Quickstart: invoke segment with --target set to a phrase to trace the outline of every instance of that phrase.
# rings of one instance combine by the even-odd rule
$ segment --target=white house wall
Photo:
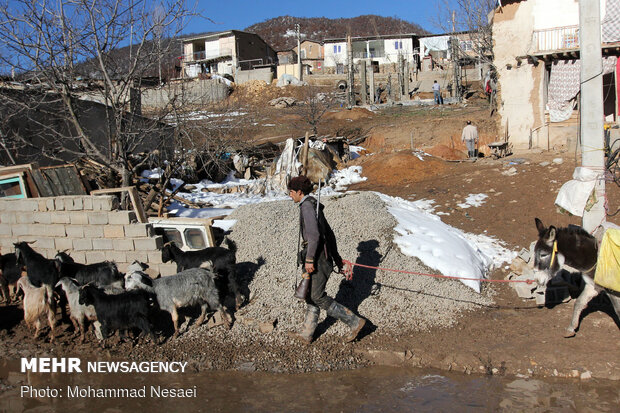
[[[219,39],[214,39],[216,40],[205,41],[205,58],[209,58],[216,57],[220,55],[220,44]]]
[[[342,64],[346,63],[347,57],[347,42],[339,42],[337,43],[326,43],[324,47],[325,56],[324,61],[324,67],[336,67],[337,64]],[[340,53],[334,53],[334,46],[340,46]]]
[[[384,40],[385,57],[381,59],[378,59],[380,64],[393,63],[398,62],[398,57],[402,55],[410,62],[413,60],[413,42],[411,38],[405,38],[403,39],[394,39]],[[402,49],[395,49],[395,41],[402,42]]]
[[[413,60],[413,38],[403,38],[401,39],[384,39],[384,56],[373,57],[372,60],[378,62],[381,66],[382,64],[397,63],[399,55],[404,55],[409,62]],[[337,63],[340,64],[345,64],[347,60],[347,42],[339,42],[337,43],[326,43],[324,47],[324,67],[335,67]],[[402,49],[395,49],[395,42],[397,41],[402,42]],[[334,46],[340,46],[340,53],[334,53]],[[356,63],[360,60],[366,60],[362,58],[355,58],[353,63]],[[366,41],[357,41],[354,43],[362,43],[366,44]],[[365,45],[363,50],[366,50]]]
[[[575,0],[529,0],[532,4],[532,10],[534,22],[533,30],[541,30],[561,27],[579,25],[579,3]],[[601,12],[601,20],[604,18],[606,0],[601,0],[600,10]]]

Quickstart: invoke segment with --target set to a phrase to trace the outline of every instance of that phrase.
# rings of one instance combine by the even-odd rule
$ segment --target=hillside
[[[380,35],[406,33],[427,34],[428,32],[418,25],[398,18],[373,15],[364,15],[359,17],[331,19],[323,17],[313,18],[304,18],[289,16],[276,17],[248,27],[244,30],[249,32],[256,33],[276,50],[287,50],[296,46],[295,24],[300,24],[302,39],[306,38],[319,41],[329,38],[335,38],[344,37],[348,34],[355,36]]]

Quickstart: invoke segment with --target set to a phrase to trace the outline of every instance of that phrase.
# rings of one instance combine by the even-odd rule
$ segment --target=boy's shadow
[[[343,278],[340,283],[339,291],[334,298],[337,302],[345,306],[358,315],[358,307],[367,297],[378,293],[380,285],[375,283],[376,273],[375,269],[353,266],[353,278],[349,281]],[[357,249],[358,255],[355,263],[374,267],[378,267],[383,257],[377,250],[379,246],[379,242],[374,239],[366,241],[359,242]],[[331,317],[328,317],[320,323],[317,328],[316,336],[322,335],[328,328],[334,324],[337,320]],[[377,329],[368,315],[363,315],[367,320],[366,325],[358,337],[362,337]]]

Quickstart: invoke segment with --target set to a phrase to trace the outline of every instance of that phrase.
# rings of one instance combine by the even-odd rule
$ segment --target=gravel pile
[[[296,266],[299,219],[298,206],[291,201],[278,201],[238,207],[228,218],[237,220],[229,237],[237,243],[238,276],[243,289],[255,298],[237,313],[237,318],[247,324],[276,322],[278,331],[295,330],[302,322],[305,304],[293,297],[294,284],[301,272]],[[486,288],[481,296],[458,281],[367,269],[355,267],[353,281],[347,281],[339,274],[333,273],[327,285],[327,294],[369,320],[383,333],[400,330],[419,331],[434,327],[451,326],[462,311],[493,303]],[[392,242],[396,222],[378,196],[368,191],[320,199],[325,206],[325,214],[337,237],[339,250],[344,259],[362,264],[402,270],[436,273],[422,265],[418,259],[403,255]],[[335,323],[327,329],[326,334],[344,335],[346,328],[343,323]],[[326,316],[322,310],[321,319]]]

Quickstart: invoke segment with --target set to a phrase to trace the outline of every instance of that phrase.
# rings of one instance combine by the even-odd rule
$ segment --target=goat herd
[[[58,252],[54,259],[48,259],[31,248],[28,242],[15,242],[15,253],[0,255],[0,291],[5,302],[11,302],[9,286],[14,286],[16,295],[23,293],[24,320],[28,328],[34,329],[34,338],[38,337],[46,318],[50,331],[50,342],[55,339],[56,309],[60,308],[62,320],[67,320],[67,308],[76,333],[80,332],[80,343],[84,342],[87,329],[87,321],[92,323],[97,338],[105,344],[105,340],[111,332],[117,331],[124,335],[128,330],[137,329],[157,342],[152,326],[153,317],[160,310],[170,313],[174,326],[174,338],[179,334],[179,309],[187,307],[200,307],[201,311],[195,325],[202,325],[208,310],[220,312],[225,323],[230,327],[233,319],[223,304],[229,294],[234,295],[236,309],[244,302],[236,281],[236,246],[232,240],[225,240],[228,248],[212,247],[197,251],[184,252],[172,243],[166,244],[162,250],[162,262],[176,261],[178,274],[153,279],[144,272],[149,266],[136,260],[129,266],[125,274],[120,273],[114,262],[107,261],[88,265],[75,262],[66,252]]]

